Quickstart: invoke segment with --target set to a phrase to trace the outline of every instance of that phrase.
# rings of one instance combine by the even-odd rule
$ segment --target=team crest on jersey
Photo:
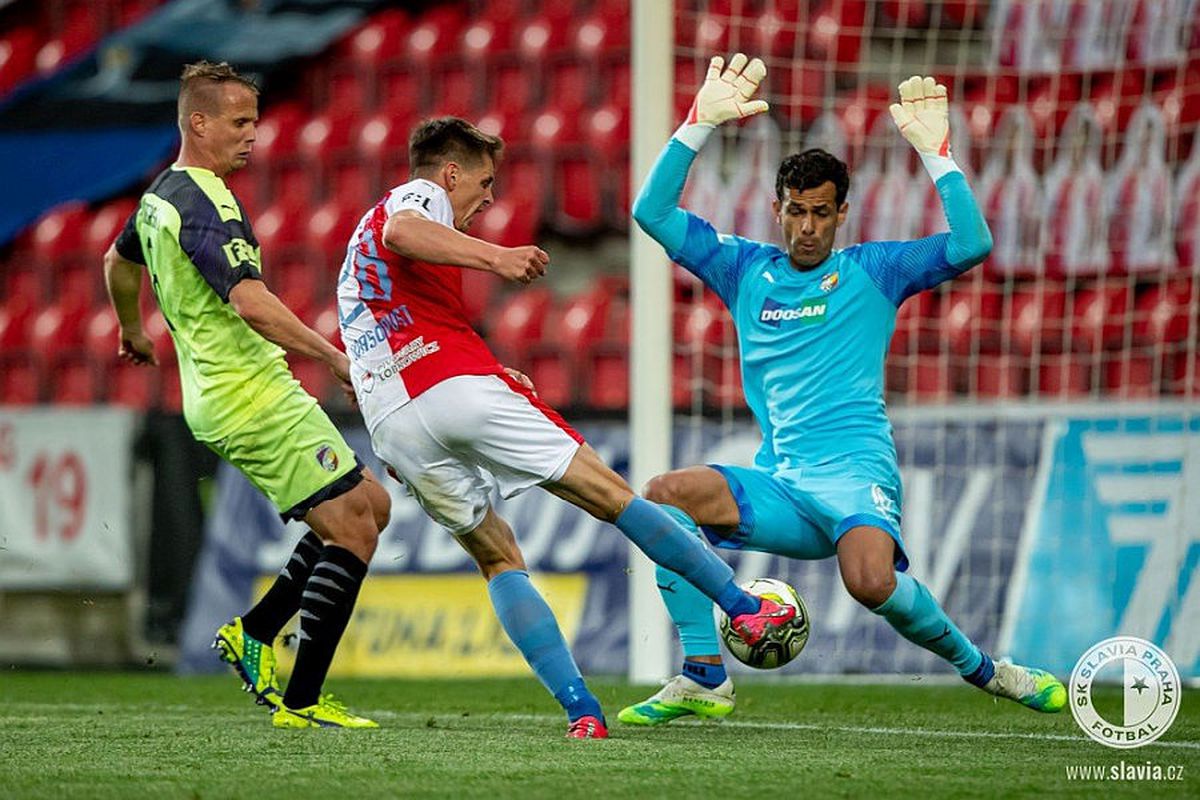
[[[339,462],[338,456],[334,448],[330,445],[326,444],[321,446],[316,453],[316,459],[322,468],[329,472],[333,472],[337,470]]]
[[[835,271],[822,276],[820,283],[820,288],[822,292],[829,293],[836,289],[839,283],[839,273]]]
[[[771,327],[778,327],[783,323],[797,323],[803,325],[821,324],[825,322],[828,304],[824,298],[814,298],[801,301],[798,307],[789,307],[769,297],[764,302],[760,315],[760,321]]]

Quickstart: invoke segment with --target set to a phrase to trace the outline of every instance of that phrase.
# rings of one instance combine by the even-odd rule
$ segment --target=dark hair
[[[825,150],[814,148],[801,153],[788,156],[781,164],[777,173],[775,189],[777,199],[782,199],[786,189],[793,188],[801,191],[818,187],[828,181],[834,184],[836,195],[836,203],[839,208],[845,201],[849,187],[849,173],[847,165],[835,156]]]
[[[423,121],[410,134],[409,149],[410,168],[415,171],[425,168],[438,166],[449,161],[478,163],[485,154],[491,156],[495,162],[503,151],[503,140],[496,136],[487,134],[465,120],[455,117],[441,117]]]
[[[178,101],[178,111],[181,122],[188,115],[194,111],[213,113],[219,109],[219,96],[216,90],[224,84],[230,82],[238,83],[257,95],[260,90],[253,80],[240,74],[227,62],[216,63],[204,60],[185,66],[180,77],[181,83]]]

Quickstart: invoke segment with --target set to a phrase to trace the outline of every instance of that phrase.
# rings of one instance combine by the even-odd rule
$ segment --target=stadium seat
[[[552,206],[555,212],[551,221],[556,230],[571,234],[586,234],[598,232],[603,222],[603,203],[605,180],[605,170],[596,161],[586,157],[564,157],[557,160],[554,169],[554,194],[556,201]]]
[[[33,320],[42,302],[42,275],[33,268],[17,268],[6,264],[3,271],[5,279],[5,292],[0,305],[0,351],[12,352],[25,348],[29,343]]]
[[[996,354],[1000,344],[1000,320],[1003,297],[998,292],[988,287],[954,288],[940,303],[940,324],[942,337],[948,342],[950,352],[959,355],[968,355],[978,353]]]
[[[115,312],[109,303],[104,303],[89,314],[84,322],[83,335],[84,339],[83,344],[85,350],[95,363],[103,363],[116,358],[119,346],[119,323]]]
[[[497,292],[500,288],[503,281],[498,276],[481,270],[469,269],[462,269],[462,296],[464,309],[471,324],[476,325],[482,321],[486,310],[491,307]]]
[[[160,367],[124,364],[114,359],[108,363],[105,373],[105,382],[106,392],[103,398],[107,403],[145,411],[155,406],[160,378]],[[173,371],[175,367],[166,367]]]
[[[628,108],[611,104],[607,104],[585,113],[583,125],[585,140],[590,151],[600,156],[607,168],[613,167],[617,161],[627,158],[630,139],[630,124]]]
[[[327,305],[316,314],[311,327],[319,334],[340,350],[345,350],[341,337],[338,308],[335,302]]]
[[[908,395],[924,401],[945,401],[952,395],[953,383],[949,363],[945,358],[931,356],[917,359],[910,369],[907,390]]]
[[[1185,352],[1176,356],[1172,361],[1167,379],[1167,390],[1173,394],[1186,397],[1190,399],[1200,401],[1200,353],[1189,354]]]
[[[265,275],[267,283],[273,293],[301,320],[310,321],[316,310],[318,300],[323,291],[332,291],[333,281],[324,281],[326,271],[319,269],[314,270],[307,262],[301,261],[283,263],[276,262]]]
[[[306,241],[309,247],[309,257],[324,268],[324,272],[335,272],[344,259],[349,239],[366,208],[344,205],[334,198],[315,209],[309,218],[306,233]]]
[[[546,104],[559,109],[568,114],[579,115],[583,113],[583,109],[591,104],[596,80],[585,62],[573,59],[560,61],[551,66],[548,74],[544,79],[546,83]]]
[[[540,219],[537,203],[519,194],[515,197],[509,196],[499,197],[472,225],[472,234],[487,241],[506,247],[523,246],[534,242]]]
[[[0,98],[18,85],[31,77],[36,67],[36,59],[38,47],[38,35],[32,26],[21,26],[4,32],[0,37]]]
[[[1044,397],[1062,399],[1076,399],[1089,395],[1091,388],[1091,359],[1077,354],[1051,354],[1041,356],[1037,361],[1037,392]]]
[[[897,314],[894,331],[888,351],[893,354],[926,353],[936,352],[939,345],[939,308],[940,294],[935,292],[922,292],[910,297],[902,303]]]
[[[308,119],[308,115],[302,104],[296,101],[285,101],[268,107],[257,124],[252,156],[253,161],[271,162],[291,156],[297,152],[300,132]]]
[[[378,110],[389,115],[395,120],[407,120],[419,118],[425,106],[424,86],[426,82],[417,72],[404,66],[397,65],[385,70],[379,77],[380,84]]]
[[[33,352],[25,351],[14,352],[2,351],[0,355],[0,405],[32,405],[40,402],[42,395],[42,375],[39,360]]]
[[[1047,287],[1043,289],[1022,289],[1014,292],[1006,308],[1005,327],[1009,332],[1010,341],[1016,352],[1028,356],[1036,352],[1049,353],[1061,353],[1066,346],[1064,318],[1066,305],[1066,293],[1057,287]]]
[[[354,111],[347,109],[333,111],[312,116],[300,129],[298,146],[301,154],[315,164],[323,164],[337,155],[345,153],[352,144],[351,134],[356,129]]]
[[[560,150],[579,144],[581,140],[578,115],[561,108],[551,106],[544,109],[535,116],[532,123],[530,141],[535,150],[543,156],[549,156]]]
[[[493,108],[507,114],[522,115],[532,111],[538,99],[538,88],[541,84],[537,81],[531,81],[522,69],[516,65],[499,65],[489,73],[489,89],[488,94]]]
[[[253,220],[253,229],[263,252],[269,254],[270,258],[284,260],[298,256],[297,249],[304,240],[305,230],[303,211],[299,208],[292,208],[280,202],[267,209]]]
[[[563,51],[566,47],[568,30],[566,25],[556,25],[552,19],[543,14],[536,14],[519,23],[514,35],[516,50],[523,61],[529,66],[530,70],[540,72],[553,56]]]
[[[574,362],[576,355],[560,347],[539,345],[530,349],[522,363],[515,365],[528,375],[541,399],[550,406],[556,408],[568,407],[575,403],[575,394],[578,383],[575,375]]]
[[[468,69],[466,64],[456,63],[451,66],[443,66],[436,71],[430,80],[437,89],[431,100],[430,116],[455,116],[471,120],[475,120],[482,109],[482,99],[479,93],[482,83],[482,75]]]
[[[464,13],[462,8],[454,4],[433,7],[414,20],[405,43],[405,52],[410,62],[419,68],[429,70],[440,61],[445,61],[453,56],[458,46],[459,33],[463,25]]]
[[[1121,348],[1125,343],[1125,336],[1130,318],[1130,293],[1128,287],[1121,285],[1102,285],[1076,291],[1071,330],[1074,350],[1085,352],[1101,349],[1111,350]]]
[[[102,30],[94,16],[93,4],[80,4],[70,8],[63,25],[57,35],[45,42],[37,52],[35,59],[36,68],[39,74],[45,77],[74,62],[93,46]]]
[[[1138,293],[1133,314],[1133,344],[1157,345],[1184,342],[1197,337],[1197,323],[1191,314],[1190,307],[1193,284],[1185,278],[1168,283],[1147,286]]]
[[[618,410],[627,408],[629,403],[629,368],[627,348],[608,344],[597,345],[586,357],[584,385],[587,393],[586,398],[587,404],[595,409],[606,410]]]
[[[973,379],[967,391],[968,395],[989,398],[1010,398],[1025,394],[1027,377],[1018,359],[1008,355],[985,355],[979,355],[973,367]]]
[[[99,260],[123,228],[129,217],[138,208],[138,201],[130,196],[112,200],[95,212],[88,223],[83,235],[83,249],[86,256]]]
[[[593,64],[598,64],[602,58],[614,58],[629,47],[629,16],[627,8],[624,15],[599,9],[581,21],[575,28],[572,40],[572,48],[575,54]]]
[[[48,386],[48,402],[62,406],[85,406],[95,404],[101,397],[101,380],[91,361],[83,354],[77,352],[53,357],[47,362],[46,379]]]
[[[489,343],[504,363],[521,364],[527,348],[542,338],[544,320],[553,300],[549,289],[537,286],[515,291],[495,308],[488,323]]]
[[[503,2],[490,2],[484,5],[483,14],[473,19],[464,29],[461,37],[460,52],[467,63],[486,64],[513,51],[514,30],[521,11],[519,0],[507,0]]]
[[[83,240],[83,231],[89,220],[89,215],[84,203],[72,201],[58,206],[46,213],[35,223],[30,241],[33,255],[42,265],[53,266],[80,256]]]
[[[519,148],[527,143],[529,122],[525,114],[505,108],[501,105],[494,105],[488,109],[477,119],[476,124],[479,129],[491,135],[498,136],[504,140],[506,148]]]
[[[764,57],[774,57],[784,59],[795,59],[799,54],[797,48],[798,34],[801,26],[797,3],[773,3],[763,11],[752,24],[756,45],[755,52]]]
[[[1103,363],[1103,380],[1102,389],[1108,395],[1128,399],[1146,399],[1157,397],[1161,390],[1161,371],[1154,357],[1143,353],[1126,353],[1106,353]]]
[[[364,24],[351,33],[339,47],[339,52],[349,57],[359,70],[361,76],[368,77],[396,59],[403,51],[411,26],[411,22],[407,13],[401,9],[391,8],[375,14]]]
[[[811,14],[806,43],[809,57],[826,62],[830,61],[844,65],[852,65],[858,62],[863,40],[863,29],[866,16],[866,3],[862,0],[833,0]]]

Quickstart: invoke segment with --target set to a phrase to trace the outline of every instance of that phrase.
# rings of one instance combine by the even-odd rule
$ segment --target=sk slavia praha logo
[[[339,461],[337,453],[331,445],[323,445],[316,451],[316,459],[322,468],[329,472],[333,472],[337,470]]]
[[[1110,747],[1128,749],[1139,747],[1155,741],[1170,727],[1178,711],[1180,699],[1180,679],[1176,667],[1164,651],[1148,641],[1133,636],[1116,636],[1096,644],[1079,659],[1070,677],[1070,706],[1076,722],[1091,738]],[[1092,696],[1095,681],[1112,684],[1120,683],[1122,691],[1119,697],[1102,693],[1099,697]]]

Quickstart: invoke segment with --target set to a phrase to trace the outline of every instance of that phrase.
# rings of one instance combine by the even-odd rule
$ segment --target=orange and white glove
[[[946,87],[931,77],[914,76],[899,84],[900,102],[890,105],[891,115],[900,132],[919,154],[925,167],[935,182],[943,175],[959,169],[953,160],[950,149],[948,100]]]
[[[766,67],[760,58],[749,59],[744,53],[736,53],[726,66],[723,57],[715,56],[711,59],[705,81],[696,96],[684,122],[674,136],[694,151],[698,151],[716,126],[728,121],[741,119],[765,112],[770,108],[767,102],[754,97],[766,75]]]

